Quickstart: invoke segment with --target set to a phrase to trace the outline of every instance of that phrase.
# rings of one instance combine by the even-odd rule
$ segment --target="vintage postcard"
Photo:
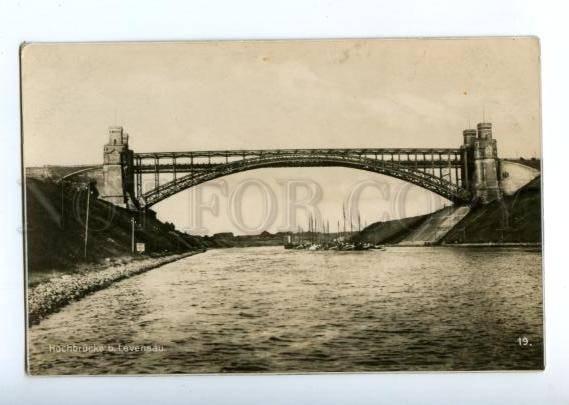
[[[531,370],[544,370],[544,341],[542,276],[540,52],[537,38],[383,39],[167,42],[155,43],[30,43],[21,46],[22,130],[28,372],[33,375],[263,373]]]

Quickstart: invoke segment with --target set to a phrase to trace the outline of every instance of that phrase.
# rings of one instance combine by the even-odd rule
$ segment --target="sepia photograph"
[[[26,331],[26,372],[31,375],[79,375],[273,373],[279,374],[444,371],[539,371],[545,369],[542,248],[542,168],[540,43],[536,37],[187,41],[160,42],[24,43],[20,48],[23,225]]]

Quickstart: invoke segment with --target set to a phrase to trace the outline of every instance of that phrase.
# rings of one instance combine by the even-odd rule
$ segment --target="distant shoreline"
[[[473,247],[480,248],[491,247],[495,248],[506,247],[520,247],[539,248],[543,247],[541,243],[525,242],[502,242],[504,243],[496,242],[481,242],[477,243],[455,243],[427,244],[400,244],[386,245],[384,246],[397,247]]]
[[[542,243],[526,242],[481,242],[479,243],[444,243],[440,246],[449,247],[455,246],[460,247],[532,247],[536,247],[542,248]]]

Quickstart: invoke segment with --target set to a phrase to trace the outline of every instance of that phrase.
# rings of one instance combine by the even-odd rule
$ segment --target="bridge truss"
[[[140,208],[147,208],[183,190],[217,178],[249,170],[264,168],[295,167],[322,167],[339,166],[368,171],[389,176],[403,180],[424,188],[455,202],[467,202],[471,199],[468,189],[464,149],[435,148],[417,149],[412,148],[384,149],[295,149],[261,150],[236,150],[133,153],[133,171],[135,186],[135,198]]]

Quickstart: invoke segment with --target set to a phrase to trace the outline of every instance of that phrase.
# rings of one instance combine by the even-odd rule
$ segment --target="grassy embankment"
[[[541,243],[541,177],[538,177],[519,190],[513,196],[506,196],[500,201],[495,201],[487,205],[481,205],[474,207],[468,215],[443,238],[443,243]]]
[[[430,214],[382,222],[377,222],[370,225],[363,229],[360,233],[353,236],[352,240],[357,241],[361,241],[376,244],[396,244],[402,240],[412,231],[419,227],[430,215]]]
[[[131,253],[131,224],[132,212],[116,207],[96,198],[96,187],[91,187],[91,197],[89,203],[89,227],[87,248],[85,256],[85,223],[87,208],[87,189],[77,184],[68,183],[63,186],[50,180],[42,180],[26,178],[26,228],[28,283],[33,285],[58,275],[103,269],[110,266],[124,264],[141,259],[177,254],[205,249],[206,245],[201,239],[175,230],[173,225],[159,221],[151,210],[143,217],[136,217],[135,237],[138,242],[144,242],[146,251],[144,255]]]
[[[499,244],[503,243],[536,244],[541,243],[541,178],[539,177],[529,183],[512,196],[506,196],[500,201],[496,201],[486,205],[480,205],[473,207],[470,213],[460,222],[442,239],[441,244]],[[400,242],[412,231],[418,227],[432,214],[389,221],[372,223],[352,239],[378,244],[394,244]]]
[[[98,199],[96,187],[92,185],[89,209],[89,226],[87,252],[85,257],[85,223],[87,207],[87,191],[84,183],[62,183],[49,179],[40,179],[30,177],[26,179],[27,252],[28,283],[32,286],[63,274],[91,272],[146,259],[150,257],[160,257],[211,248],[216,248],[283,245],[284,233],[272,234],[265,232],[259,235],[244,235],[220,234],[212,236],[195,236],[176,230],[173,224],[158,220],[154,212],[149,210],[146,215],[141,216]],[[145,254],[131,254],[131,219],[134,215],[136,221],[135,234],[136,241],[145,243]]]

